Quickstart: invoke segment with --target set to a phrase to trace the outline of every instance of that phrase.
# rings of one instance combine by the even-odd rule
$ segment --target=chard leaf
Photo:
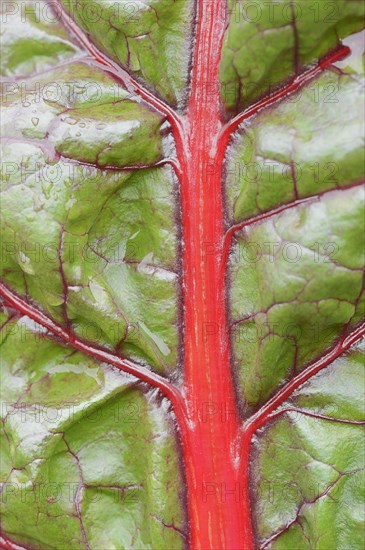
[[[363,2],[339,0],[333,2],[220,0],[56,0],[2,2],[2,107],[0,340],[1,348],[1,517],[0,548],[6,550],[186,550],[363,550],[364,454],[364,316],[363,60]]]

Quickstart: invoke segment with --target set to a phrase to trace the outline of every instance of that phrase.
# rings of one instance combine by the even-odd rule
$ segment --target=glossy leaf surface
[[[363,368],[364,356],[363,346],[359,346],[348,355],[334,362],[330,368],[314,378],[293,395],[291,401],[282,405],[282,414],[260,433],[254,446],[254,453],[257,453],[253,474],[256,478],[257,526],[263,548],[283,549],[291,547],[307,549],[310,541],[316,541],[317,548],[360,548],[362,543],[363,521],[361,512],[364,496],[363,428],[361,424],[364,414],[363,392],[364,384]],[[282,476],[284,469],[286,474],[285,481]]]
[[[40,327],[23,317],[9,320],[2,332],[2,369],[3,436],[2,468],[3,496],[2,528],[24,544],[44,549],[61,547],[82,548],[120,547],[120,541],[127,547],[156,548],[183,547],[183,518],[181,505],[184,497],[172,426],[167,417],[168,404],[145,392],[135,383],[115,370],[49,340],[39,331]]]
[[[216,2],[177,0],[62,2],[2,2],[3,56],[1,281],[2,503],[1,549],[83,549],[273,549],[360,550],[363,545],[363,409],[364,259],[363,124],[362,3],[353,0],[330,2]]]
[[[226,34],[221,65],[221,83],[223,100],[229,110],[238,110],[270,91],[294,74],[299,74],[305,66],[326,55],[338,45],[339,40],[363,28],[364,9],[360,2],[353,0],[338,0],[334,2],[308,2],[304,0],[294,1],[283,0],[272,2],[258,2],[229,0],[228,4],[229,14],[229,26]]]

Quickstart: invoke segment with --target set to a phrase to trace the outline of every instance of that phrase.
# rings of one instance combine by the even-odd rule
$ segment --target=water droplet
[[[69,117],[64,121],[67,123],[71,125],[75,125],[77,122],[77,120],[73,118]]]
[[[31,263],[31,260],[24,253],[20,251],[18,254],[18,264],[24,272],[30,275],[34,275],[35,271]]]
[[[32,104],[30,102],[26,101],[22,103],[23,107],[28,107]]]

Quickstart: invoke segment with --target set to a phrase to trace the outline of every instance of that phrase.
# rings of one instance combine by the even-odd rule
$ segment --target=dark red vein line
[[[316,413],[311,413],[311,412],[295,408],[296,407],[289,407],[280,410],[269,415],[268,420],[272,420],[286,413],[290,413],[291,412],[300,414],[314,418],[326,421],[345,424],[356,425],[365,425],[365,421],[357,421],[351,420],[332,417]]]
[[[363,323],[347,336],[340,339],[338,343],[327,353],[292,379],[283,387],[256,413],[249,418],[245,423],[244,428],[244,432],[252,435],[256,431],[268,422],[271,418],[271,414],[289,397],[303,384],[308,381],[319,372],[338,358],[365,335],[365,323]]]
[[[175,137],[182,134],[180,118],[174,110],[170,106],[150,92],[138,82],[124,69],[106,55],[94,44],[89,37],[63,8],[59,0],[57,0],[57,10],[61,22],[66,29],[75,36],[77,40],[86,51],[90,54],[96,65],[103,70],[110,73],[113,77],[120,81],[125,89],[130,93],[138,96],[142,98],[144,102],[154,109],[164,114],[174,130]]]
[[[183,398],[178,388],[161,376],[137,364],[130,360],[119,357],[107,350],[95,346],[80,339],[72,333],[68,332],[38,309],[20,297],[1,282],[0,283],[0,294],[9,305],[21,313],[27,316],[59,338],[65,343],[93,358],[112,365],[122,371],[133,376],[142,381],[158,389],[171,403],[175,413],[179,421],[180,429],[183,430],[187,427],[188,422]]]
[[[306,499],[302,493],[303,499],[298,505],[295,517],[292,521],[288,522],[278,531],[273,534],[262,543],[259,550],[264,550],[268,548],[275,541],[282,535],[290,530],[291,527],[296,524],[300,527],[306,540],[308,541],[310,549],[312,548],[311,544],[307,536],[305,535],[302,523],[301,524],[302,517],[302,513],[303,507],[307,505],[314,504],[323,498],[329,496],[331,499],[331,491],[342,478],[346,475],[351,475],[363,470],[363,468],[345,472],[339,472],[339,475],[322,490],[322,492],[310,500]]]
[[[223,146],[227,146],[232,135],[241,123],[266,108],[293,94],[299,90],[310,81],[332,65],[348,56],[352,51],[346,46],[340,46],[338,49],[318,62],[316,66],[312,67],[290,80],[286,85],[270,95],[265,97],[249,107],[230,120],[223,128],[220,136],[220,140],[223,144]]]
[[[296,10],[295,12],[296,7],[293,2],[293,0],[290,0],[290,5],[292,18],[291,25],[293,30],[294,42],[294,70],[296,74],[298,74],[300,69],[299,54],[299,35],[297,26],[296,15]]]
[[[137,164],[129,166],[117,166],[109,165],[103,166],[96,163],[84,162],[70,157],[62,156],[62,158],[70,162],[70,164],[79,166],[84,167],[84,166],[104,171],[127,172],[131,172],[141,170],[146,170],[150,169],[163,167],[167,165],[171,166],[177,175],[180,176],[181,172],[181,169],[178,161],[174,159],[164,158],[154,163],[150,164]]]
[[[231,226],[227,231],[224,238],[223,249],[223,257],[222,266],[224,269],[227,263],[230,249],[233,237],[236,233],[245,228],[275,216],[287,210],[307,204],[311,204],[321,199],[325,195],[335,191],[344,191],[364,185],[364,182],[356,182],[348,184],[347,186],[337,187],[333,189],[328,189],[314,195],[293,201],[285,204],[278,207],[261,213],[236,224]]]

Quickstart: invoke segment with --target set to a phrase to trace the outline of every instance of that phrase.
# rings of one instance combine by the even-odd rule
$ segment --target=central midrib
[[[183,445],[188,489],[188,508],[190,523],[190,543],[192,548],[243,548],[243,542],[250,519],[245,516],[242,504],[230,496],[223,503],[221,489],[233,490],[240,482],[234,449],[239,430],[239,421],[231,368],[226,305],[225,276],[221,263],[225,229],[222,184],[222,170],[225,151],[217,147],[222,126],[219,84],[219,65],[225,28],[226,1],[214,2],[199,1],[198,7],[193,65],[182,145],[177,151],[182,171],[180,183],[182,214],[183,250],[184,352],[184,380],[187,404],[193,427]],[[204,500],[204,487],[216,488],[216,494]],[[219,409],[227,412],[222,414],[215,412]],[[246,548],[251,548],[249,540]]]

